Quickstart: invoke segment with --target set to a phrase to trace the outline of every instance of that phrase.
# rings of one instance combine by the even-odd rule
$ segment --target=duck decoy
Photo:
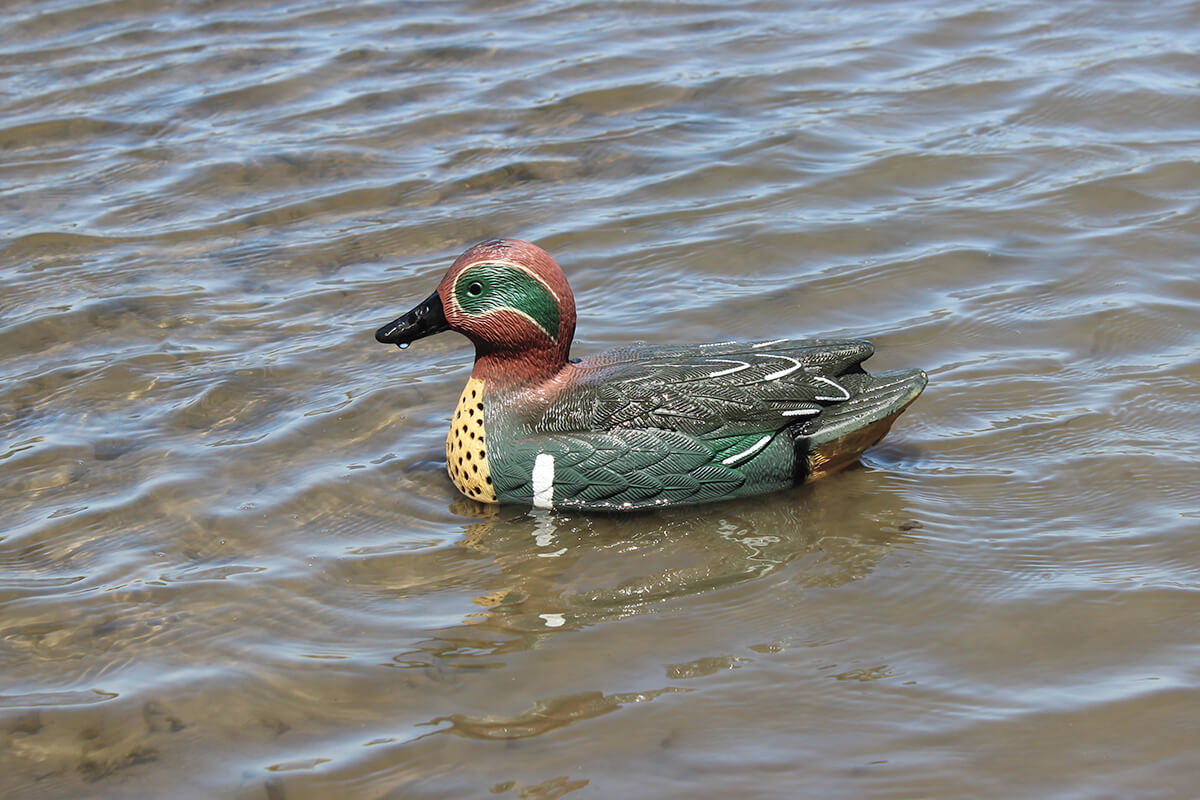
[[[464,334],[476,347],[475,365],[454,412],[445,450],[451,482],[467,497],[486,503],[520,503],[546,508],[617,511],[714,501],[783,489],[820,478],[849,465],[887,433],[895,419],[923,390],[928,380],[922,369],[905,369],[869,374],[860,366],[875,350],[869,342],[850,340],[775,340],[666,346],[633,345],[579,360],[569,354],[576,323],[575,299],[561,268],[544,249],[517,239],[497,239],[474,245],[456,260],[433,293],[412,310],[376,331],[377,341],[405,348],[417,340],[449,329]]]

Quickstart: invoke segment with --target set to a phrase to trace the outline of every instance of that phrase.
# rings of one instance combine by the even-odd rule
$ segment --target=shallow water
[[[1188,797],[1200,779],[1200,418],[1199,7],[1194,3],[505,3],[173,2],[49,0],[6,4],[0,22],[0,502],[0,794],[13,797],[893,797]],[[626,343],[816,336],[870,337],[879,348],[869,367],[923,366],[932,383],[863,465],[808,487],[749,501],[617,518],[488,509],[456,497],[441,463],[446,422],[470,368],[470,345],[449,333],[399,351],[373,343],[373,329],[425,297],[466,245],[499,234],[536,240],[564,264],[580,304],[578,355]]]

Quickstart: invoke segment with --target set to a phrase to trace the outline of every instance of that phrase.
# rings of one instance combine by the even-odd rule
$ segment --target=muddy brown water
[[[1200,7],[1193,2],[473,3],[15,1],[0,10],[0,795],[13,798],[1100,797],[1196,797],[1200,783]],[[859,466],[809,487],[748,501],[615,518],[484,508],[457,497],[442,467],[445,427],[472,360],[466,340],[448,333],[400,351],[373,343],[373,329],[428,295],[450,261],[470,243],[501,234],[536,240],[560,259],[579,299],[578,355],[624,344],[815,336],[869,337],[879,349],[870,366],[926,368],[931,386]]]

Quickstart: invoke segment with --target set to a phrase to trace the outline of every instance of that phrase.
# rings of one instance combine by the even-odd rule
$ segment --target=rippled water
[[[1200,780],[1200,393],[1200,92],[1200,7],[1193,3],[410,3],[30,0],[0,11],[0,609],[0,793],[12,797],[909,797],[1188,797]],[[533,239],[559,257],[580,299],[579,355],[626,343],[822,335],[872,338],[875,367],[923,366],[932,384],[861,466],[803,489],[745,502],[617,518],[488,510],[457,497],[442,468],[444,429],[470,365],[470,345],[449,333],[400,352],[373,343],[372,330],[427,295],[462,248],[496,234]]]

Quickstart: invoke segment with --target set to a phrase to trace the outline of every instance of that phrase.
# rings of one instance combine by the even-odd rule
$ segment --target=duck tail
[[[818,427],[806,434],[808,480],[813,480],[841,469],[859,458],[864,450],[878,442],[888,431],[899,414],[920,395],[928,380],[924,371],[917,369],[901,369],[873,374],[855,372],[839,376],[837,380],[851,396],[845,401],[826,407],[817,419]]]

